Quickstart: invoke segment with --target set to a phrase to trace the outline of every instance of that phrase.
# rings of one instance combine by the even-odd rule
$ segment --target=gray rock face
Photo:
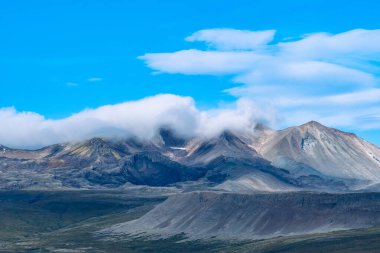
[[[163,186],[177,182],[192,181],[196,180],[204,176],[205,172],[204,170],[196,167],[189,167],[173,161],[157,152],[141,152],[134,155],[123,164],[122,171],[127,181],[138,185]]]
[[[264,158],[272,162],[274,166],[282,167],[291,171],[296,170],[303,166],[313,170],[320,174],[340,178],[367,180],[376,183],[380,182],[380,149],[353,134],[326,127],[314,121],[313,121],[300,126],[288,128],[284,130],[273,132],[266,136],[265,140],[256,143],[255,148]]]
[[[142,142],[135,140],[110,140],[96,138],[78,143],[57,144],[37,150],[18,150],[0,146],[0,189],[119,189],[130,188],[158,192],[183,192],[170,198],[139,219],[113,227],[107,232],[167,236],[184,233],[191,238],[202,239],[214,236],[220,238],[257,239],[277,236],[324,232],[345,229],[368,227],[380,224],[380,193],[365,193],[371,191],[380,191],[380,149],[354,135],[323,126],[316,122],[309,123],[279,131],[271,130],[262,126],[256,127],[253,134],[238,134],[227,131],[216,137],[208,139],[178,137],[168,129],[160,130],[152,141]],[[363,192],[357,193],[336,194],[353,191]],[[334,194],[318,193],[329,192]]]
[[[209,238],[214,237],[225,239],[259,239],[287,235],[327,232],[337,230],[368,227],[380,224],[380,193],[348,194],[329,194],[307,193],[302,192],[270,194],[232,194],[209,192],[194,192],[186,194],[180,194],[173,196],[139,219],[114,226],[107,231],[113,233],[139,234],[167,236],[183,233],[193,239]]]
[[[127,184],[158,186],[175,185],[181,187],[181,183],[193,181],[205,188],[235,192],[276,191],[289,191],[302,190],[325,191],[372,190],[380,183],[380,149],[354,135],[323,126],[316,122],[309,123],[279,131],[272,130],[258,125],[251,134],[237,134],[227,130],[217,137],[206,139],[178,137],[175,132],[163,128],[151,142],[141,142],[132,139],[124,140],[109,140],[97,138],[78,143],[57,144],[37,150],[18,150],[0,146],[0,189],[59,188],[89,188],[94,189],[117,188]]]
[[[248,146],[248,144],[243,141],[238,137],[229,131],[225,131],[219,136],[215,138],[208,140],[204,140],[196,142],[191,147],[188,154],[186,156],[182,161],[186,163],[193,164],[197,164],[204,165],[221,156],[245,159],[253,159],[259,157],[255,149]]]

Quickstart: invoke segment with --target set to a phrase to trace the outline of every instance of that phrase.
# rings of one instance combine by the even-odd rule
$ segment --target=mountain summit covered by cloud
[[[139,100],[104,106],[94,109],[87,109],[69,117],[57,120],[47,119],[41,115],[33,112],[19,112],[12,108],[6,108],[0,109],[0,144],[15,148],[37,148],[48,145],[63,142],[75,142],[95,137],[126,138],[132,137],[141,140],[152,140],[161,128],[170,128],[180,136],[191,137],[197,136],[212,137],[219,134],[226,129],[238,131],[252,131],[257,122],[273,123],[276,118],[271,118],[275,113],[261,111],[252,100],[243,98],[234,103],[210,110],[201,110],[197,108],[192,98],[167,94],[161,94]]]
[[[380,93],[379,82],[380,30],[372,30],[356,29],[337,34],[317,33],[303,35],[298,38],[276,38],[276,30],[253,31],[222,28],[199,30],[184,39],[188,42],[206,44],[203,49],[188,49],[166,53],[148,53],[139,57],[150,68],[160,73],[194,75],[228,76],[236,86],[223,91],[234,97],[235,101],[212,108],[199,110],[193,97],[165,94],[160,94],[132,101],[110,105],[106,105],[93,109],[87,109],[62,119],[48,119],[38,113],[18,111],[12,107],[0,108],[0,143],[11,147],[24,148],[36,148],[56,143],[78,141],[94,137],[134,137],[138,139],[152,139],[161,127],[169,127],[182,136],[214,136],[227,129],[237,131],[251,131],[257,122],[264,122],[272,126],[276,120],[283,126],[295,125],[311,120],[317,120],[331,126],[360,129],[379,129]],[[100,81],[100,78],[93,78],[88,81]]]

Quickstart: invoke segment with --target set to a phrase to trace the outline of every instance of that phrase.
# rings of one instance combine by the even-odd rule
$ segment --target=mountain
[[[52,147],[47,147],[37,150],[26,150],[14,149],[1,145],[0,146],[0,157],[6,158],[25,159],[37,159],[42,158],[50,154],[50,148]]]
[[[380,195],[376,193],[354,194],[328,194],[299,192],[285,193],[238,194],[234,193],[198,192],[179,194],[171,197],[140,218],[132,221],[116,225],[103,232],[113,234],[126,234],[138,236],[150,236],[168,237],[179,234],[184,234],[191,239],[260,239],[291,235],[328,232],[330,231],[369,227],[380,224]]]
[[[326,127],[313,121],[302,125],[277,131],[258,124],[252,133],[236,133],[228,130],[213,138],[187,137],[179,136],[169,128],[161,129],[151,141],[141,141],[134,139],[114,139],[95,138],[75,143],[66,143],[53,145],[36,150],[21,150],[0,146],[0,189],[69,188],[102,189],[126,187],[133,185],[143,185],[155,187],[166,186],[176,187],[184,190],[205,189],[219,191],[240,192],[275,191],[335,191],[370,190],[377,189],[380,182],[380,149],[353,134]]]
[[[134,155],[123,164],[122,171],[127,181],[133,184],[139,185],[160,186],[164,186],[178,182],[191,181],[197,180],[205,175],[205,171],[199,168],[186,166],[171,160],[167,157],[158,152],[141,152]]]
[[[256,150],[266,159],[272,162],[274,166],[281,167],[293,172],[303,167],[302,173],[313,173],[317,175],[324,175],[338,178],[355,179],[378,183],[380,180],[380,149],[374,145],[367,142],[353,134],[326,127],[315,121],[312,121],[300,126],[292,127],[279,131],[275,131],[255,145]]]
[[[256,151],[250,147],[243,141],[238,137],[229,131],[224,131],[218,136],[214,138],[207,140],[196,141],[190,145],[188,153],[182,161],[193,164],[206,164],[218,157],[222,156],[226,157],[243,158],[250,158],[248,159],[259,157]]]
[[[211,138],[181,136],[169,128],[160,129],[151,140],[94,138],[73,143],[61,143],[34,150],[21,150],[0,146],[0,190],[64,190],[70,194],[72,189],[99,190],[95,192],[120,192],[129,198],[133,195],[162,196],[160,204],[138,211],[139,215],[132,217],[136,220],[117,219],[118,224],[105,227],[101,234],[112,237],[125,235],[130,238],[135,236],[143,240],[147,238],[165,238],[178,235],[187,237],[191,240],[206,239],[238,240],[264,239],[280,236],[299,235],[380,226],[380,149],[353,134],[326,127],[314,121],[305,124],[277,131],[258,124],[251,132],[241,133],[227,130]]]

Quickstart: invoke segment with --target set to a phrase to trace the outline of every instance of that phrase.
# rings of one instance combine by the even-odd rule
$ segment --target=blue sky
[[[198,110],[210,110],[231,103],[241,98],[248,99],[251,91],[225,92],[229,89],[243,87],[251,88],[255,85],[246,80],[242,74],[229,71],[218,73],[188,73],[184,70],[172,71],[151,62],[158,53],[173,53],[189,49],[219,51],[226,51],[210,44],[210,39],[195,38],[193,42],[184,39],[198,31],[206,29],[223,28],[254,31],[277,30],[269,45],[275,45],[280,42],[298,40],[307,34],[323,32],[335,35],[356,29],[374,30],[380,28],[380,1],[222,1],[128,0],[93,0],[37,1],[5,0],[0,3],[0,90],[0,108],[14,107],[17,112],[29,111],[43,116],[47,119],[62,119],[87,108],[95,108],[105,105],[140,99],[162,93],[167,93],[193,97]],[[351,121],[346,124],[340,124],[327,120],[327,124],[355,132],[380,145],[378,126],[372,120],[367,128],[356,126],[359,121]],[[306,91],[319,96],[331,96],[355,90],[359,92],[371,91],[377,88],[376,79],[370,88],[353,89],[353,85],[342,85],[331,87],[319,87],[318,83],[310,84],[317,88]],[[379,54],[375,50],[364,62],[372,62],[370,67],[356,67],[360,62],[350,62],[354,69],[364,70],[377,78]],[[294,106],[306,108],[302,115],[314,115],[315,108],[302,102]],[[303,121],[303,117],[299,115],[297,119],[281,121],[279,127]],[[280,118],[288,118],[294,112],[289,109],[279,109]],[[377,117],[377,105],[371,105],[373,118]],[[315,114],[322,119],[328,118],[325,111],[321,117],[319,111]],[[153,57],[137,58],[148,53]],[[366,121],[366,115],[360,115],[361,111],[357,113]],[[257,95],[250,98],[257,101]],[[265,102],[258,101],[265,108]],[[360,104],[361,109],[367,105]],[[298,94],[292,94],[291,99]],[[292,85],[285,88],[292,89]],[[310,119],[305,116],[305,121]]]

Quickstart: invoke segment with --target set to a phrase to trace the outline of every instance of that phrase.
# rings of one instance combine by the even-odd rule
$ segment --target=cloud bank
[[[308,34],[292,40],[283,40],[274,37],[275,30],[259,31],[250,31],[218,28],[197,31],[185,39],[190,42],[204,42],[208,46],[207,50],[196,49],[192,48],[174,52],[146,54],[138,57],[146,62],[147,66],[157,71],[164,73],[192,75],[233,75],[232,81],[236,86],[224,91],[239,98],[249,98],[264,107],[271,106],[277,108],[278,114],[282,116],[284,125],[299,124],[309,120],[318,120],[333,126],[353,128],[380,128],[380,123],[377,116],[380,112],[379,74],[380,70],[380,30],[373,30],[357,29],[337,34],[321,33]]]
[[[185,39],[186,41],[193,42],[198,41],[202,42],[206,42],[209,46],[221,50],[250,50],[259,49],[269,43],[274,38],[275,30],[259,31],[238,30],[232,29],[207,29],[198,31],[193,34]]]
[[[185,97],[168,94],[163,94],[134,101],[104,106],[94,109],[88,109],[63,119],[57,120],[46,119],[41,115],[31,112],[19,112],[12,108],[0,108],[0,144],[14,148],[37,148],[56,143],[78,141],[94,137],[124,138],[133,137],[142,140],[149,140],[155,137],[160,128],[165,127],[171,128],[181,136],[197,136],[210,137],[218,134],[226,129],[238,131],[251,131],[258,121],[270,122],[275,120],[267,117],[274,114],[259,110],[253,101],[243,98],[238,100],[233,104],[207,111],[198,110],[192,97]]]
[[[195,48],[165,53],[148,53],[139,57],[152,69],[162,73],[192,75],[228,75],[231,79],[233,87],[224,91],[235,97],[237,102],[210,110],[198,110],[192,97],[186,97],[164,94],[133,101],[86,110],[60,120],[51,120],[33,112],[19,112],[13,108],[0,108],[0,144],[18,148],[36,148],[60,142],[78,141],[97,136],[126,138],[133,137],[143,140],[153,139],[161,127],[172,127],[179,135],[196,136],[213,136],[226,129],[238,131],[251,131],[257,121],[274,123],[277,114],[282,123],[279,127],[300,124],[313,119],[328,125],[356,129],[380,129],[380,89],[379,84],[380,62],[380,30],[371,30],[357,29],[337,34],[319,33],[309,34],[290,40],[282,40],[275,37],[275,30],[253,31],[217,28],[197,31],[184,39],[189,42],[198,42],[205,43],[207,49],[199,49]],[[91,78],[87,81],[101,81],[100,78]]]

